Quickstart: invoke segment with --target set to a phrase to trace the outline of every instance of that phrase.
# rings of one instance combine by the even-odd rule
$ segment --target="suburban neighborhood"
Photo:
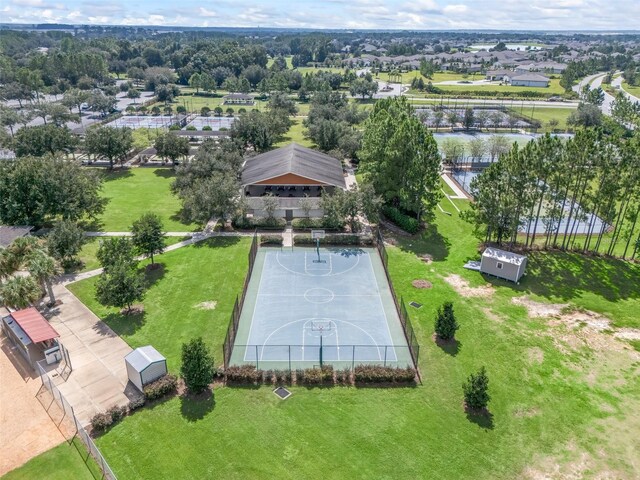
[[[640,32],[625,23],[639,11],[628,2],[579,29],[566,15],[585,10],[571,2],[558,8],[517,5],[530,16],[493,28],[509,5],[470,6],[439,1],[416,4],[312,2],[270,16],[262,7],[241,5],[190,6],[173,20],[170,6],[103,4],[48,5],[17,0],[4,6],[0,26],[0,425],[0,476],[3,480],[255,478],[635,479],[640,471]]]

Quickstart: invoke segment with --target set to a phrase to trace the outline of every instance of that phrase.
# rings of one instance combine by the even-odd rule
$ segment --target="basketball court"
[[[362,364],[375,364],[395,366],[412,365],[411,358],[380,258],[375,249],[349,248],[305,248],[297,247],[293,249],[259,248],[245,299],[231,360],[232,364],[253,364],[262,369],[305,368],[328,364],[341,368]]]

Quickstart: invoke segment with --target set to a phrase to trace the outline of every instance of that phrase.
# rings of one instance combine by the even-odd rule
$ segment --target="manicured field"
[[[438,87],[447,92],[457,92],[461,91],[478,92],[488,91],[505,92],[523,92],[528,91],[539,92],[545,95],[562,95],[564,92],[564,88],[560,86],[559,79],[551,79],[550,82],[549,87],[545,88],[537,87],[531,87],[487,84],[483,85],[438,85]]]
[[[424,82],[426,83],[430,81],[434,83],[445,81],[450,81],[454,80],[459,81],[467,80],[471,81],[483,79],[485,76],[479,73],[465,75],[460,73],[452,72],[436,72],[431,79],[422,76],[419,70],[412,70],[414,71],[402,72],[401,75],[403,84],[410,84],[413,79],[422,77]],[[381,72],[375,78],[382,81],[387,82],[389,81],[389,72]]]
[[[275,148],[285,146],[293,142],[300,144],[307,147],[311,147],[314,145],[313,141],[304,137],[304,133],[306,132],[306,128],[303,125],[303,118],[292,117],[293,124],[282,140],[278,143],[274,145]]]
[[[72,284],[69,289],[75,294],[128,343],[133,347],[151,344],[167,357],[169,370],[178,373],[181,344],[197,336],[201,336],[215,349],[216,359],[220,361],[221,348],[236,294],[240,293],[246,270],[249,239],[235,237],[231,238],[216,238],[157,256],[156,261],[164,265],[163,269],[153,270],[147,274],[147,280],[151,285],[144,298],[145,314],[130,316],[118,314],[119,309],[102,307],[95,299],[95,287],[96,277]],[[215,302],[214,308],[204,308],[202,302]]]
[[[637,472],[640,420],[640,363],[636,351],[607,331],[594,333],[580,324],[570,328],[541,318],[529,318],[525,308],[512,302],[513,297],[525,297],[532,301],[568,303],[606,315],[617,326],[640,327],[640,266],[571,254],[531,254],[529,272],[519,286],[486,278],[463,268],[464,261],[478,257],[477,240],[446,198],[440,202],[451,216],[436,211],[434,223],[420,236],[399,238],[388,249],[390,270],[395,289],[405,300],[423,303],[422,309],[409,311],[421,346],[420,366],[424,383],[414,388],[292,388],[293,396],[283,403],[267,388],[216,388],[214,400],[197,401],[176,397],[133,414],[96,441],[120,479],[204,478],[214,476],[227,479],[280,478],[384,478],[403,479],[426,478],[486,479],[541,478],[634,478]],[[170,370],[177,373],[180,342],[201,334],[212,347],[223,342],[231,305],[244,279],[248,241],[187,248],[163,255],[164,273],[147,293],[145,319],[127,319],[95,305],[92,281],[79,282],[70,288],[133,346],[151,343],[168,356]],[[476,417],[463,412],[461,382],[484,364],[490,377],[491,417]],[[456,344],[441,348],[432,341],[434,311],[445,301],[453,301],[460,327]],[[416,290],[410,282],[423,278],[433,283],[432,289]],[[215,311],[201,311],[194,307],[204,301],[218,301]],[[433,262],[424,264],[416,255],[431,254]],[[458,274],[456,288],[444,280]],[[474,297],[465,285],[472,288],[485,287]],[[466,208],[466,201],[455,201],[460,208]]]
[[[640,99],[640,86],[632,86],[627,83],[628,82],[623,82],[622,85],[623,89],[628,93],[634,96],[639,99]]]
[[[171,169],[133,168],[120,171],[108,172],[103,173],[103,184],[102,195],[109,200],[104,213],[99,218],[99,226],[101,231],[129,231],[131,224],[143,214],[147,212],[157,213],[163,220],[165,231],[192,231],[196,229],[196,225],[183,223],[179,217],[181,207],[179,199],[171,193],[170,187],[175,175]]]
[[[68,271],[67,273],[76,272],[84,272],[100,268],[100,264],[96,256],[101,239],[97,237],[89,237],[83,246],[78,256],[78,259],[82,265],[79,265],[75,268]],[[188,238],[189,237],[165,237],[165,246],[169,246],[179,242]]]
[[[22,466],[2,476],[3,480],[76,480],[93,480],[101,477],[101,472],[92,457],[88,455],[85,447],[77,437],[71,444],[64,442],[58,446],[34,458]]]
[[[534,107],[527,106],[523,108],[513,108],[512,110],[517,113],[541,122],[543,132],[550,132],[553,130],[549,125],[549,120],[553,119],[558,120],[558,124],[555,128],[556,131],[566,131],[567,127],[566,121],[571,113],[576,110],[572,108],[554,108]]]

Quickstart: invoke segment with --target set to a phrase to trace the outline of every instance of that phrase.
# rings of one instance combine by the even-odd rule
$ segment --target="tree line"
[[[624,258],[635,258],[640,247],[640,138],[638,134],[629,139],[604,135],[600,129],[580,129],[573,138],[565,141],[547,134],[521,148],[517,144],[471,182],[471,192],[475,199],[465,217],[474,225],[478,235],[488,241],[513,245],[519,243],[528,248],[537,246],[611,255],[617,254]],[[539,233],[539,226],[544,226],[544,233]]]

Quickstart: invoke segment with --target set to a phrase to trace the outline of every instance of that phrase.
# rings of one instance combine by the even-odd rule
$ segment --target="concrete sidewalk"
[[[56,297],[63,303],[45,313],[50,322],[60,335],[60,341],[68,350],[73,370],[65,381],[55,370],[49,372],[59,390],[74,409],[75,414],[81,424],[86,425],[96,413],[105,411],[113,405],[127,405],[130,400],[139,395],[135,387],[127,387],[128,379],[124,359],[126,355],[132,351],[131,347],[105,324],[60,283],[53,286]]]

